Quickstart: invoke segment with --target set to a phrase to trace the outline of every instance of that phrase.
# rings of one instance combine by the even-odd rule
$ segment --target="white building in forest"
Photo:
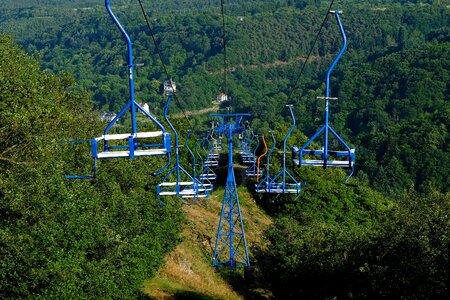
[[[147,112],[149,113],[149,105],[147,103],[143,102],[141,103],[139,103],[142,108]]]
[[[166,96],[170,94],[176,93],[177,88],[175,83],[171,78],[170,80],[166,80],[164,83],[164,95],[166,95]]]
[[[216,101],[221,102],[227,101],[228,100],[228,96],[224,93],[222,92],[218,94],[216,98]]]

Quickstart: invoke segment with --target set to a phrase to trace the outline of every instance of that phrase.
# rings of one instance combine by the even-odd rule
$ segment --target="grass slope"
[[[221,208],[224,191],[223,187],[218,187],[207,201],[206,205],[196,205],[184,208],[188,221],[184,226],[183,234],[184,240],[175,250],[166,257],[166,262],[155,277],[144,283],[144,293],[151,298],[156,299],[245,299],[237,291],[240,287],[233,287],[226,278],[226,272],[213,268],[211,264],[216,234]],[[245,228],[247,242],[250,250],[255,245],[260,244],[263,232],[272,222],[271,218],[265,214],[263,210],[257,206],[251,194],[244,188],[238,188],[239,197]],[[243,269],[235,271],[241,275],[243,275]]]

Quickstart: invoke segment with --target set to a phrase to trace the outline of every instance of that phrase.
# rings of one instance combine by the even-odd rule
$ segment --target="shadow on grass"
[[[267,291],[264,291],[258,288],[262,286],[261,282],[258,282],[258,279],[255,275],[255,267],[251,267],[231,269],[224,267],[217,269],[217,271],[221,276],[225,280],[232,286],[233,290],[243,297],[245,299],[252,300],[265,299],[269,299],[265,295]]]
[[[190,291],[179,291],[174,294],[173,299],[180,300],[217,300],[220,298],[216,298],[199,293]]]
[[[220,300],[220,298],[217,298],[206,295],[201,293],[190,291],[184,291],[180,290],[173,293],[170,297],[170,299],[181,300]],[[141,300],[147,300],[152,299],[150,300],[155,300],[160,299],[151,296],[145,295],[145,294],[141,292],[137,295],[136,299]]]

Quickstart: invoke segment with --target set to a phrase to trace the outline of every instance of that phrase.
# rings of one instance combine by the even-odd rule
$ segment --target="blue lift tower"
[[[240,207],[234,171],[233,156],[233,135],[245,131],[245,127],[241,124],[242,118],[250,116],[250,114],[241,113],[237,114],[211,114],[210,117],[217,117],[223,119],[219,126],[216,130],[219,134],[226,135],[228,139],[228,173],[217,234],[212,265],[215,266],[226,266],[230,268],[250,266],[248,251]]]

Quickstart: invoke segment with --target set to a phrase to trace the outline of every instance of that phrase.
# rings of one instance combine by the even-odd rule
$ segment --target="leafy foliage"
[[[431,42],[422,46],[395,52],[378,59],[367,69],[358,70],[351,79],[344,79],[342,93],[345,98],[354,97],[359,99],[348,118],[348,125],[359,144],[372,151],[372,155],[363,160],[363,170],[368,173],[375,186],[388,195],[400,194],[411,186],[425,194],[434,188],[447,192],[450,185],[448,178],[448,162],[449,129],[445,114],[449,110],[447,78],[449,74],[446,70],[450,66],[449,45]],[[355,86],[356,81],[359,86]]]
[[[448,273],[449,254],[450,241],[448,237],[450,204],[449,194],[433,193],[426,199],[411,195],[399,202],[391,202],[365,188],[356,189],[334,186],[327,177],[324,182],[314,182],[320,191],[304,190],[300,203],[284,207],[267,235],[270,245],[257,256],[258,266],[256,276],[260,286],[269,286],[276,298],[309,299],[349,298],[362,299],[376,299],[381,297],[422,299],[433,298],[445,298],[449,296]]]
[[[267,234],[270,247],[259,249],[256,272],[260,287],[269,286],[276,297],[307,298],[448,298],[449,265],[449,124],[449,13],[443,1],[381,1],[345,1],[343,21],[349,38],[349,49],[333,73],[331,91],[340,100],[330,106],[332,127],[357,149],[357,179],[363,188],[353,189],[341,185],[344,173],[334,170],[299,170],[308,182],[298,203],[286,196],[267,206],[277,220]],[[76,145],[59,144],[60,139],[71,137],[83,139],[97,135],[100,127],[90,107],[115,112],[125,103],[127,95],[126,71],[123,67],[125,48],[122,38],[98,1],[61,1],[47,0],[34,4],[5,0],[0,5],[0,30],[13,34],[28,53],[42,58],[43,73],[36,62],[14,46],[9,38],[1,37],[0,92],[0,151],[1,297],[6,298],[127,298],[135,296],[142,279],[153,274],[165,254],[177,243],[179,226],[184,219],[176,207],[156,208],[153,188],[158,181],[147,176],[165,163],[161,160],[152,160],[101,162],[99,177],[91,182],[67,182],[60,176],[73,170],[91,171],[81,163],[89,160],[89,153]],[[325,71],[340,46],[339,32],[328,18],[301,76],[297,78],[329,4],[322,1],[237,1],[228,1],[225,7],[229,94],[234,111],[253,113],[252,127],[262,134],[273,128],[279,146],[290,125],[284,104],[293,103],[298,126],[289,142],[300,146],[323,122],[324,106],[315,97],[323,96]],[[209,107],[217,92],[223,89],[223,57],[220,9],[208,1],[184,0],[146,2],[155,36],[170,74],[178,84],[179,96],[178,110],[192,110]],[[153,114],[161,115],[165,100],[160,89],[162,82],[167,79],[135,1],[118,1],[112,5],[135,42],[135,61],[146,65],[137,70],[136,90],[139,101],[150,102]],[[280,155],[275,154],[272,160],[274,172],[279,170]],[[189,120],[200,130],[206,127],[204,120]],[[176,119],[176,128],[189,128],[186,120]],[[365,187],[366,182],[381,192],[383,196]],[[85,89],[90,91],[95,102],[90,104]],[[78,81],[78,86],[64,71],[73,74]]]
[[[435,188],[444,192],[448,191],[448,131],[447,110],[449,56],[448,14],[442,2],[415,4],[411,1],[374,1],[369,4],[349,0],[345,5],[344,23],[349,39],[349,48],[333,75],[331,91],[340,100],[331,106],[331,120],[334,129],[353,145],[362,150],[358,153],[361,178],[368,177],[371,185],[387,195],[399,197],[411,187],[424,194]],[[299,128],[307,137],[314,133],[322,121],[323,105],[315,96],[322,96],[324,72],[340,45],[339,32],[330,18],[325,24],[311,58],[297,84],[297,90],[292,90],[302,64],[322,21],[323,11],[329,5],[320,1],[255,1],[250,4],[233,1],[226,3],[227,60],[229,65],[228,88],[232,105],[236,111],[249,112],[254,116],[253,127],[261,129],[261,134],[283,122],[284,104],[293,103]],[[73,3],[61,2],[57,10],[50,0],[40,6],[27,8],[27,14],[15,4],[4,4],[6,13],[2,23],[2,30],[14,33],[30,54],[42,56],[44,68],[74,74],[81,86],[92,91],[97,108],[108,111],[118,111],[127,98],[126,68],[122,67],[125,57],[125,43],[102,5],[86,2],[73,9]],[[151,15],[151,25],[168,71],[178,85],[179,102],[173,107],[173,111],[198,109],[211,106],[211,102],[223,87],[223,59],[221,19],[219,5],[198,1],[183,1],[184,13],[169,0],[163,6],[156,2],[144,3]],[[166,77],[137,3],[128,1],[111,3],[119,18],[130,33],[134,42],[135,61],[146,65],[137,69],[136,92],[137,100],[149,102],[153,114],[161,116],[165,100],[161,93],[161,86]],[[201,131],[207,127],[195,121]]]
[[[102,171],[94,181],[69,181],[63,178],[66,167],[74,162],[78,154],[59,142],[62,137],[92,134],[97,129],[90,125],[96,123],[86,94],[71,92],[73,80],[68,77],[58,77],[41,71],[37,62],[24,54],[8,37],[2,36],[0,40],[0,87],[1,91],[0,150],[0,257],[2,271],[0,275],[0,294],[3,299],[33,298],[129,298],[137,295],[143,280],[153,274],[162,262],[164,254],[173,248],[179,240],[179,229],[184,217],[176,207],[159,208],[148,178],[148,162],[118,162],[102,164]]]

